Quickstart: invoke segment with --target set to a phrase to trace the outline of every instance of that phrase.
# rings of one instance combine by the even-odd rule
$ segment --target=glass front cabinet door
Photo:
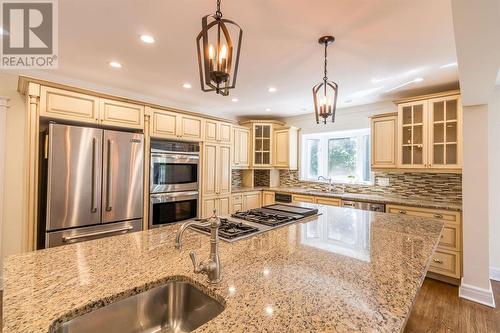
[[[399,133],[399,167],[404,168],[461,169],[462,131],[462,109],[459,95],[448,96],[400,104],[398,105]]]
[[[399,125],[400,151],[400,167],[405,168],[427,168],[427,162],[427,101],[419,101],[417,102],[413,102],[401,104],[398,107],[400,127]]]
[[[272,144],[271,140],[273,131],[272,124],[256,123],[253,126],[253,136],[254,140],[253,142],[254,146],[253,153],[253,165],[257,167],[270,167],[272,164],[272,154],[271,150]]]
[[[451,96],[429,100],[429,122],[430,126],[429,145],[429,167],[434,168],[460,168],[461,164],[462,113],[460,100],[459,96]]]

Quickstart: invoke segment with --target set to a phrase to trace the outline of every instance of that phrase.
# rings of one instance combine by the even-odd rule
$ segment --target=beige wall
[[[500,279],[500,86],[497,86],[489,108],[489,170],[490,186],[489,190],[490,234],[490,262],[491,276],[496,279]]]
[[[7,111],[5,141],[5,171],[4,188],[0,190],[4,193],[3,208],[3,223],[1,231],[1,250],[0,261],[5,256],[21,252],[25,250],[26,241],[25,236],[26,232],[25,213],[25,209],[22,207],[24,183],[23,174],[25,154],[24,148],[25,144],[25,109],[24,98],[17,91],[17,76],[10,74],[0,73],[0,96],[9,98],[9,107]]]
[[[488,172],[488,106],[483,104],[478,106],[464,106],[463,111],[463,234],[463,257],[464,269],[463,284],[490,291],[489,270],[489,196],[488,189],[489,185]]]

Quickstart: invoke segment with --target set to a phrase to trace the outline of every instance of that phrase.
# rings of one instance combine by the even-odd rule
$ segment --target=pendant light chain
[[[222,17],[222,13],[220,9],[221,4],[221,0],[217,0],[217,9],[215,15],[215,16],[217,19],[221,19]]]
[[[325,58],[324,63],[324,79],[323,77],[324,82],[327,82],[328,81],[327,72],[327,49],[328,45],[329,44],[325,43],[325,50],[324,54]]]

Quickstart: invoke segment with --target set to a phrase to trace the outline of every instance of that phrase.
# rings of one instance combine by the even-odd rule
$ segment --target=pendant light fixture
[[[202,19],[202,29],[196,39],[197,43],[198,59],[201,88],[203,92],[210,92],[214,91],[218,94],[225,96],[229,95],[229,90],[235,88],[238,69],[242,37],[242,30],[240,26],[233,21],[224,18],[220,8],[221,0],[217,0],[217,9],[215,14],[206,15]],[[237,44],[233,44],[233,40],[232,36],[236,38]]]
[[[332,124],[335,120],[336,105],[337,103],[338,87],[337,83],[328,80],[327,73],[327,49],[328,45],[333,43],[336,39],[332,36],[323,36],[317,41],[324,46],[324,73],[323,82],[319,83],[313,87],[313,93],[315,113],[317,125],[322,121],[325,125],[330,116]]]

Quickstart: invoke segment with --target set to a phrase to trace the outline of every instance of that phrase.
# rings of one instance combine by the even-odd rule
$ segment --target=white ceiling
[[[311,87],[322,78],[323,50],[316,40],[323,34],[333,34],[337,40],[329,49],[329,77],[340,85],[340,107],[371,103],[405,95],[405,89],[434,90],[456,87],[458,79],[457,67],[439,69],[441,65],[456,62],[456,56],[450,2],[446,0],[317,0],[301,1],[279,0],[222,0],[223,15],[238,22],[243,29],[243,45],[237,87],[229,97],[200,92],[195,39],[201,27],[201,17],[215,10],[215,0],[147,0],[65,0],[59,2],[59,70],[36,74],[40,76],[86,82],[160,102],[165,105],[211,114],[231,114],[235,116],[288,116],[311,112]],[[423,77],[425,81],[410,85],[390,93],[384,91],[416,77]],[[155,45],[146,45],[139,41],[138,34],[149,33],[157,39]],[[107,63],[115,59],[123,64],[122,69],[113,69]],[[194,88],[187,90],[181,87],[184,82],[190,82]],[[278,91],[272,94],[267,91],[269,86],[277,86]],[[231,102],[232,97],[240,98],[238,103]],[[374,83],[371,79],[379,79],[384,81]]]

